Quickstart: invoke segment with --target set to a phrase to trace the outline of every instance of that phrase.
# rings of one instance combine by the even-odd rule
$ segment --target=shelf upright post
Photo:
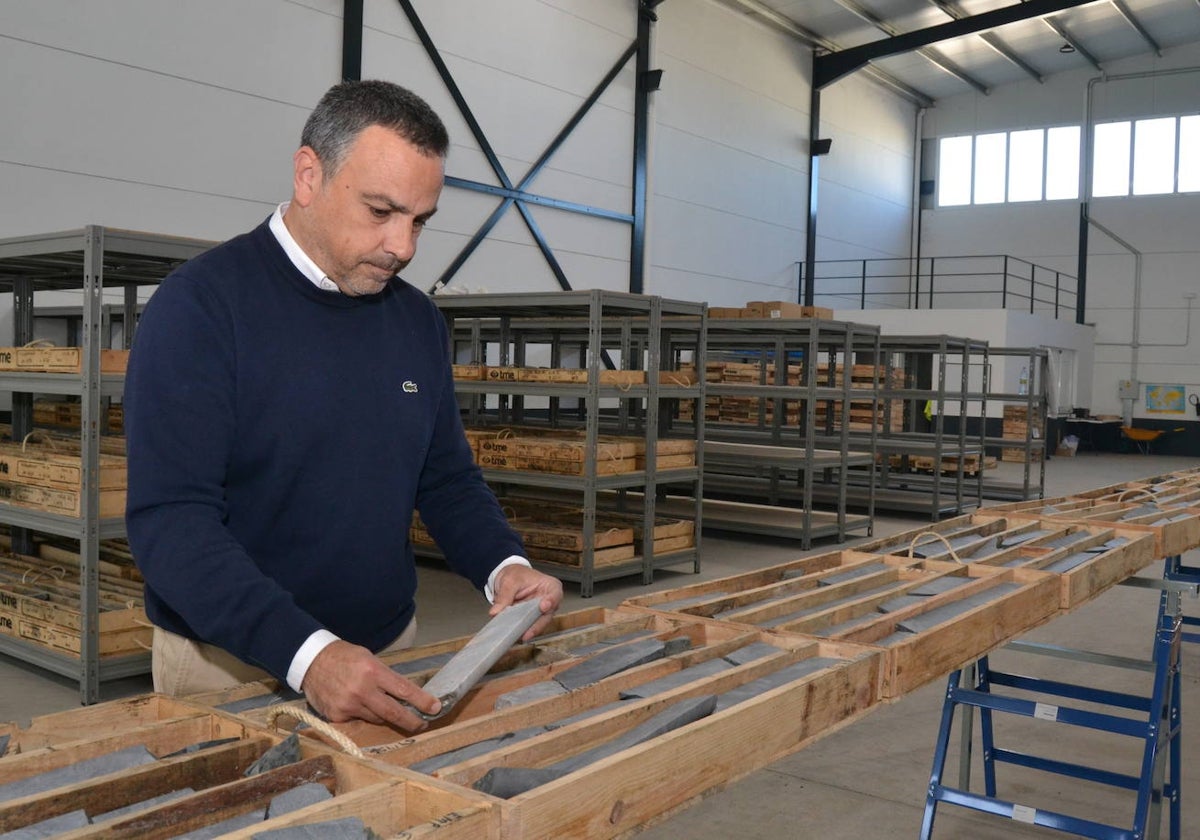
[[[816,417],[817,395],[819,385],[819,319],[808,319],[807,341],[804,348],[805,357],[803,361],[807,399],[804,415],[805,430],[804,434],[805,462],[802,502],[803,508],[803,535],[801,543],[802,550],[809,550],[812,546],[814,479],[815,452],[816,446]],[[827,416],[832,407],[827,405]]]
[[[103,279],[104,228],[92,225],[84,229],[84,260],[82,332],[81,455],[82,459],[80,509],[82,532],[80,538],[81,654],[81,703],[90,704],[99,700],[99,480],[100,354]]]
[[[13,277],[14,320],[13,333],[15,346],[22,346],[33,340],[33,291],[32,278],[25,276]],[[28,392],[13,392],[11,419],[13,439],[21,442],[33,429],[32,411],[34,395]],[[32,536],[28,529],[13,527],[11,534],[12,549],[15,553],[30,555],[34,552]]]
[[[657,433],[649,434],[659,428],[658,421],[659,412],[658,395],[659,373],[661,366],[662,298],[654,295],[649,300],[648,334],[646,344],[647,357],[645,367],[647,383],[644,432],[648,442],[645,448],[645,485],[643,489],[643,542],[642,547],[643,567],[642,584],[647,585],[652,583],[654,570],[654,552],[655,512],[657,496]]]
[[[584,483],[582,538],[584,547],[580,584],[580,597],[590,597],[594,594],[596,510],[598,492],[597,479],[597,451],[599,432],[599,392],[603,320],[604,298],[602,290],[592,289],[588,297],[588,350],[587,354],[588,392],[586,397]]]

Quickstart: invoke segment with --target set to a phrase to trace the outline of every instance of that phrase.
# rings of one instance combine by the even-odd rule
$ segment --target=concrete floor
[[[831,838],[918,837],[945,685],[940,679],[785,758],[726,787],[638,834],[644,840],[809,837]],[[1092,603],[1027,635],[1029,640],[1146,659],[1152,643],[1158,594],[1148,589],[1117,587]],[[582,599],[570,583],[563,611],[618,604],[627,597],[745,571],[838,547],[827,541],[804,553],[790,541],[705,534],[702,573],[663,571],[649,588],[632,579],[599,583],[594,598]],[[1132,793],[1003,765],[999,770],[999,795],[1017,802],[1129,828],[1133,814]],[[996,723],[997,745],[1127,773],[1136,773],[1138,754],[1130,739],[1039,721],[1002,717]],[[486,619],[486,604],[464,581],[437,567],[422,565],[418,616],[420,645],[474,632]],[[1084,454],[1074,458],[1055,458],[1047,464],[1046,497],[1200,465],[1197,459],[1153,456]],[[80,702],[75,683],[0,655],[0,721],[27,722],[31,716],[72,708]],[[1140,694],[1149,694],[1146,674],[1002,651],[991,657],[994,668]],[[941,805],[933,837],[979,839],[1065,836],[1059,833]],[[1191,711],[1200,695],[1200,645],[1185,645],[1182,652],[1183,709]],[[1200,788],[1184,769],[1182,838],[1200,838]],[[105,683],[101,698],[114,699],[151,691],[149,676]],[[876,518],[876,536],[918,527],[924,520],[886,515]],[[1183,730],[1184,768],[1197,766],[1194,757],[1200,749],[1200,727],[1189,724]],[[957,780],[957,732],[946,780]],[[1184,613],[1200,616],[1200,603],[1187,598]],[[1146,577],[1161,576],[1161,563],[1143,572]],[[977,750],[972,779],[982,779]],[[1200,553],[1194,552],[1184,562],[1200,566]]]

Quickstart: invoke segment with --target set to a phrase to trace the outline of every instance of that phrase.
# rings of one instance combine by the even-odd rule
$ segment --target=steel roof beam
[[[1153,50],[1157,56],[1162,57],[1162,49],[1137,18],[1133,12],[1123,0],[1110,0],[1113,6],[1126,21],[1143,39]]]
[[[1103,68],[1097,58],[1093,55],[1075,38],[1060,24],[1052,18],[1047,17],[1043,19],[1044,24],[1059,36],[1098,71],[1103,72]]]
[[[992,32],[979,33],[981,40],[999,55],[1023,71],[1032,78],[1040,83],[1044,83],[1044,76],[1037,70],[1029,64]],[[946,0],[928,0],[952,19],[958,20],[969,16],[969,14]]]
[[[988,91],[988,87],[968,74],[952,62],[934,50],[926,47],[915,51],[939,68],[980,92],[986,95]],[[835,0],[836,3],[879,30],[893,37],[903,34],[899,29],[880,18],[853,0]]]
[[[836,43],[805,28],[785,16],[755,0],[717,0],[722,4],[735,10],[739,9],[747,14],[755,17],[778,31],[790,35],[813,49],[822,49],[832,53],[841,49]],[[934,101],[933,97],[902,82],[896,78],[876,68],[868,67],[866,71],[874,80],[917,105],[924,107],[930,107]]]
[[[877,59],[908,52],[945,40],[985,31],[1019,21],[1039,18],[1068,9],[1089,4],[1098,0],[1031,0],[946,23],[814,58],[814,86],[822,88]]]

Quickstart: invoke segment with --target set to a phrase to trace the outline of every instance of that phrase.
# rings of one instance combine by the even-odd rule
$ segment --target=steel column
[[[802,305],[814,306],[815,251],[818,203],[819,156],[814,153],[813,144],[819,135],[821,94],[819,88],[815,85],[811,88],[810,97],[809,149],[808,195],[808,218],[806,229],[805,266]]]
[[[343,13],[342,66],[341,77],[343,81],[361,80],[363,33],[363,10],[364,0],[344,0]]]

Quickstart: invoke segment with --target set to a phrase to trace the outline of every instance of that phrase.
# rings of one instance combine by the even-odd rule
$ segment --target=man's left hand
[[[561,604],[563,593],[562,583],[556,578],[520,564],[515,564],[506,567],[499,572],[496,582],[494,602],[489,614],[494,617],[511,604],[535,598],[540,598],[541,617],[523,636],[521,641],[528,641],[540,633],[547,625]]]

